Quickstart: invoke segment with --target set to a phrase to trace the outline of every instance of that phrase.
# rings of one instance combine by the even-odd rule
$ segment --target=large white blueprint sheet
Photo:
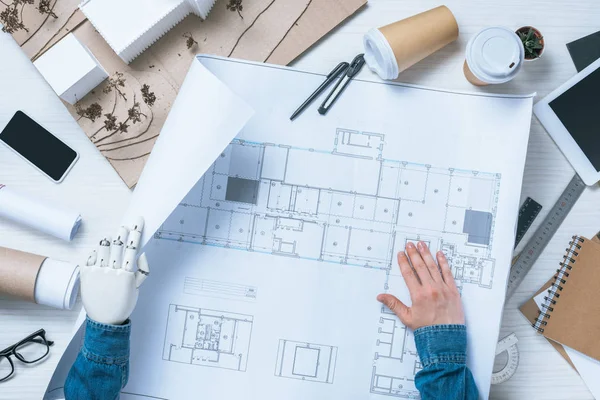
[[[483,398],[487,399],[511,256],[531,117],[532,96],[506,97],[459,93],[354,80],[326,117],[319,116],[313,106],[293,123],[288,120],[293,109],[325,78],[319,75],[284,68],[201,55],[194,62],[205,66],[189,73],[213,74],[256,111],[252,118],[158,229],[146,248],[152,271],[143,288],[133,317],[130,378],[122,399],[360,399],[419,398],[413,378],[421,368],[411,331],[375,299],[377,293],[390,292],[410,304],[409,295],[394,259],[408,241],[425,240],[434,251],[443,250],[449,259],[464,302],[468,331],[468,362]],[[197,130],[207,117],[198,109]],[[236,115],[236,109],[223,109],[223,114]],[[152,169],[158,181],[161,168]]]

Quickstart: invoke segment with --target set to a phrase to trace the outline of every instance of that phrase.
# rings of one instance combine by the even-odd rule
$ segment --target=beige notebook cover
[[[542,292],[546,291],[550,288],[555,279],[554,276],[545,283],[535,294],[535,295],[525,302],[520,308],[521,313],[523,314],[532,325],[535,323],[537,318],[539,314],[539,309],[533,298]],[[570,358],[565,350],[562,345],[552,340],[546,338],[548,341],[574,369],[576,369]]]
[[[558,279],[552,279],[550,285],[554,284],[549,293],[551,300],[546,311],[538,314],[534,324],[545,337],[574,349],[595,359],[600,361],[600,343],[597,339],[600,334],[600,303],[594,300],[600,291],[600,244],[597,239],[591,240],[577,236],[570,245],[564,257],[565,265],[558,274]],[[526,315],[532,315],[531,300],[520,309]],[[537,307],[533,301],[533,306]]]

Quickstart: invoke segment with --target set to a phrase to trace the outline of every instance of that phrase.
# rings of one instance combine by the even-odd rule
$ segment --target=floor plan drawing
[[[253,316],[226,312],[170,304],[163,353],[163,360],[196,365],[229,369],[240,371],[246,371],[253,321]]]
[[[491,290],[495,265],[492,250],[497,205],[501,178],[500,174],[435,167],[386,158],[384,134],[337,129],[331,149],[299,148],[282,144],[258,143],[235,139],[175,210],[154,237],[158,239],[180,241],[239,250],[381,270],[384,292],[403,282],[394,257],[409,242],[425,241],[433,252],[441,249],[446,255],[460,291],[467,284]],[[403,398],[418,398],[413,377],[421,368],[412,335],[387,308],[382,307],[377,331],[370,393]],[[322,354],[336,354],[337,348],[280,340],[276,376],[332,383],[322,369]],[[358,174],[369,179],[354,179],[354,174]]]
[[[370,392],[385,395],[406,398],[419,398],[419,393],[414,383],[414,377],[421,367],[412,332],[403,325],[392,315],[381,315],[378,332],[377,346],[378,350],[375,354]]]
[[[395,254],[404,248],[406,241],[421,237],[446,244],[446,250],[455,252],[453,260],[469,284],[480,278],[491,284],[494,263],[490,258],[500,178],[498,174],[438,168],[385,158],[385,135],[338,128],[332,148],[324,150],[309,148],[296,148],[282,144],[256,143],[235,139],[156,233],[154,238],[195,243],[363,267],[389,270],[395,262]],[[356,181],[353,177],[354,172],[373,178]],[[325,165],[331,173],[321,173]]]
[[[214,399],[272,400],[342,399],[401,400],[418,398],[419,374],[428,368],[425,358],[421,365],[415,342],[421,339],[376,298],[384,292],[410,303],[410,291],[399,267],[397,255],[411,243],[424,241],[432,252],[444,252],[462,298],[469,346],[466,363],[473,375],[481,399],[488,400],[514,244],[534,95],[495,95],[481,92],[473,93],[359,79],[351,84],[326,118],[309,111],[293,122],[288,118],[300,95],[323,83],[324,75],[270,64],[199,54],[192,64],[122,218],[129,221],[141,215],[145,221],[141,241],[154,278],[145,280],[132,319],[130,359],[131,369],[125,392],[177,400]],[[65,372],[54,380],[62,386],[76,356],[63,361]],[[286,5],[275,1],[269,14]],[[263,15],[255,22],[262,27]]]
[[[305,343],[281,339],[279,342],[275,371],[275,375],[281,377],[333,384],[338,349],[334,346]]]

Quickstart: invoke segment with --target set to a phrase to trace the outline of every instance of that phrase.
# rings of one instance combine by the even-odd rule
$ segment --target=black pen
[[[292,115],[290,118],[292,121],[300,114],[321,94],[332,82],[336,80],[338,76],[346,72],[350,65],[349,63],[345,62],[341,62],[327,75],[326,79],[309,97]]]

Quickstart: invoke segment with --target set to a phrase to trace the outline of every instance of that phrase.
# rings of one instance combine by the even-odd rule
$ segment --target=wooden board
[[[86,45],[114,80],[119,75],[118,91],[114,89],[109,91],[110,81],[106,81],[78,102],[76,107],[64,103],[86,134],[116,170],[128,187],[132,188],[137,181],[195,54],[204,53],[286,65],[339,24],[366,4],[366,0],[259,0],[245,1],[241,15],[226,9],[226,1],[218,1],[205,21],[191,14],[128,65],[119,58],[77,8],[77,0],[55,0],[56,19],[42,15],[33,6],[26,6],[23,19],[28,24],[39,26],[13,34],[31,60],[37,57],[71,30],[79,40]],[[141,90],[146,84],[156,100],[145,102]],[[93,105],[96,114],[82,116],[82,111]],[[193,40],[188,48],[189,37]]]

